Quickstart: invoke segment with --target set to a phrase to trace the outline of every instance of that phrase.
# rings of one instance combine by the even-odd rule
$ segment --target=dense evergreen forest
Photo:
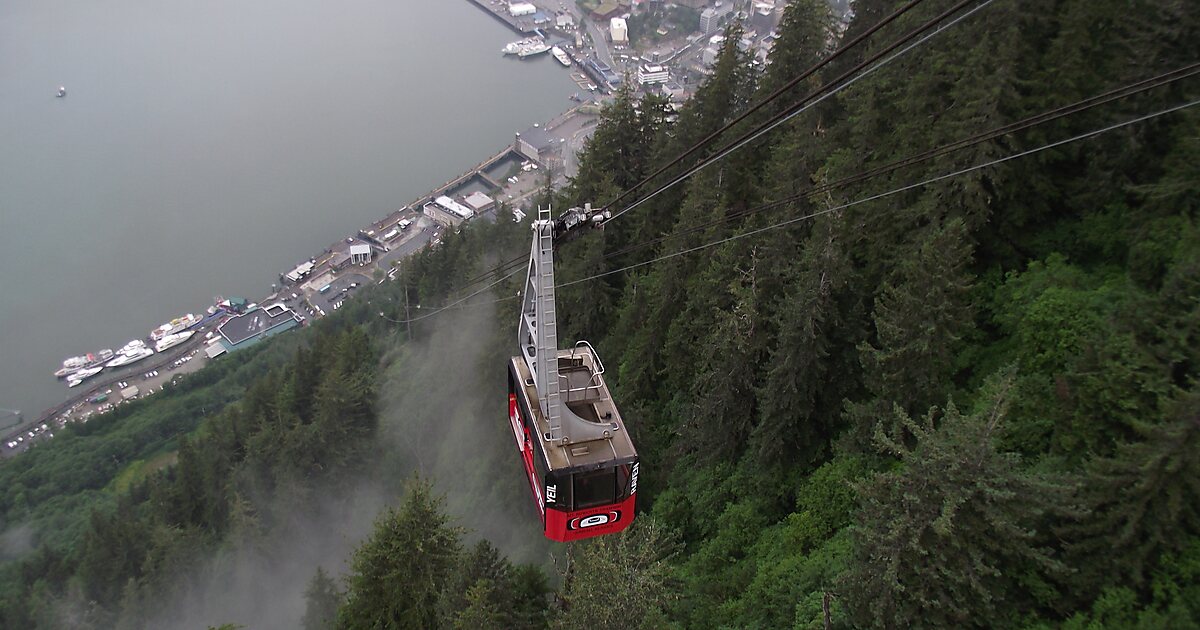
[[[528,228],[502,209],[494,223],[471,223],[317,325],[221,360],[157,396],[74,428],[0,467],[4,562],[0,570],[0,626],[7,628],[279,627],[330,628],[1200,628],[1200,113],[1190,108],[864,203],[862,199],[1185,103],[1200,96],[1197,79],[1186,79],[846,185],[825,184],[1200,61],[1200,7],[1186,0],[995,0],[964,21],[775,130],[558,252],[560,337],[595,343],[642,459],[638,519],[624,534],[556,546],[541,541],[504,415],[504,360],[514,350],[519,274],[446,311],[436,309],[496,281],[495,265],[528,252]],[[540,199],[556,207],[605,203],[876,23],[900,3],[860,0],[843,35],[822,0],[792,0],[765,69],[738,48],[735,25],[707,81],[677,115],[662,98],[620,92],[604,112],[571,184]],[[736,137],[953,3],[929,0],[726,133]]]

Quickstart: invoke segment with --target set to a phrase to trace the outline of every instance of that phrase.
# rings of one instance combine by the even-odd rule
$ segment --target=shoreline
[[[498,204],[505,203],[518,210],[524,200],[544,185],[543,173],[552,172],[558,185],[581,145],[580,138],[589,135],[597,118],[595,104],[586,99],[580,101],[576,93],[569,108],[537,127],[556,136],[562,130],[558,159],[553,165],[522,153],[519,137],[511,144],[363,228],[350,237],[338,240],[310,259],[312,271],[303,278],[289,283],[281,272],[271,294],[256,302],[260,307],[283,301],[303,321],[306,315],[314,319],[325,316],[353,294],[343,291],[344,297],[329,297],[310,284],[316,279],[335,279],[357,277],[359,286],[378,269],[384,271],[383,282],[391,278],[392,263],[439,242],[442,231],[458,224],[433,215],[424,208],[442,196],[453,196],[462,191],[483,189]],[[61,401],[41,411],[33,418],[21,413],[15,422],[0,430],[6,448],[0,449],[0,460],[27,451],[31,443],[42,439],[42,426],[48,426],[48,433],[70,421],[85,421],[94,413],[101,413],[124,401],[111,399],[105,406],[85,402],[122,381],[144,385],[137,399],[158,391],[179,372],[166,371],[165,376],[142,377],[150,372],[175,369],[172,363],[187,355],[196,361],[188,364],[188,372],[202,368],[209,360],[205,355],[206,333],[218,339],[217,329],[224,321],[215,321],[197,329],[193,338],[146,361],[117,368],[81,385]],[[514,18],[489,6],[485,0],[469,1],[520,35],[543,34],[528,17]],[[333,268],[335,263],[351,242],[370,245],[373,255],[369,267]],[[379,237],[406,218],[415,224],[411,231],[386,240]],[[6,447],[18,437],[26,438],[14,448]],[[476,212],[486,220],[491,209]],[[529,163],[537,164],[532,171],[520,168]],[[31,437],[26,434],[32,430],[37,434]]]
[[[454,227],[422,214],[417,209],[439,197],[453,192],[479,176],[499,187],[490,191],[496,195],[515,192],[495,201],[517,208],[520,201],[540,188],[541,173],[553,165],[542,164],[540,169],[523,172],[517,183],[497,182],[484,172],[498,163],[523,155],[510,145],[416,198],[408,204],[359,230],[353,241],[366,241],[382,255],[367,268],[353,267],[332,270],[331,265],[337,253],[347,245],[347,239],[339,240],[311,259],[314,263],[312,271],[306,278],[289,285],[281,281],[278,290],[255,302],[262,305],[280,301],[279,296],[294,292],[298,295],[303,285],[311,283],[311,278],[363,275],[384,268],[382,263],[408,257],[436,242],[442,230]],[[201,350],[206,340],[204,333],[213,332],[224,322],[219,321],[196,329],[196,334],[186,342],[159,355],[154,362],[119,368],[110,375],[81,387],[81,391],[44,410],[33,419],[25,419],[6,428],[0,439],[6,443],[0,458],[12,457],[24,453],[39,436],[31,438],[14,448],[7,448],[7,443],[53,422],[60,427],[69,421],[86,421],[95,410],[80,418],[71,417],[88,399],[122,381],[138,379],[140,374],[164,369],[182,357],[189,356],[200,361],[191,372],[207,363]],[[548,131],[558,130],[571,123],[580,128],[575,135],[589,130],[597,117],[595,113],[584,111],[586,103],[574,105],[545,123],[542,128]],[[382,229],[407,217],[411,219],[430,219],[423,229],[418,229],[383,246],[374,236]],[[172,380],[173,374],[145,379],[161,382]],[[308,292],[296,303],[312,306]],[[314,318],[325,317],[329,312],[318,307]],[[491,209],[480,213],[472,220],[487,219]],[[161,387],[140,393],[138,398],[150,395]],[[573,151],[576,145],[571,142],[566,150]],[[106,403],[114,406],[122,401]],[[404,247],[418,241],[416,246]]]

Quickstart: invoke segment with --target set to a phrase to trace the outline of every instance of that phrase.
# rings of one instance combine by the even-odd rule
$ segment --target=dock
[[[540,27],[536,24],[531,16],[514,17],[507,12],[508,2],[493,3],[486,0],[469,0],[474,4],[515,32],[523,36],[536,35],[545,36]]]

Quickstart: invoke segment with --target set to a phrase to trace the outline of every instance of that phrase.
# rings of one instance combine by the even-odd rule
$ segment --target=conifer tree
[[[450,519],[443,511],[443,498],[434,496],[428,483],[418,480],[411,484],[403,505],[398,509],[389,509],[377,520],[373,534],[354,553],[351,573],[347,578],[347,590],[344,604],[338,610],[337,627],[343,629],[385,628],[432,628],[437,626],[438,599],[451,578],[460,550],[461,529],[450,524]]]
[[[849,406],[851,420],[855,427],[854,438],[862,444],[873,432],[877,422],[895,419],[887,411],[894,404],[909,414],[928,408],[946,393],[949,378],[953,373],[953,358],[963,334],[972,324],[971,310],[966,299],[971,277],[966,269],[971,259],[971,249],[964,222],[953,218],[944,224],[932,226],[915,246],[910,258],[904,261],[881,291],[874,310],[875,342],[862,344],[859,349],[865,383],[875,399]],[[891,439],[904,439],[903,427],[893,422],[885,430]]]
[[[835,433],[841,401],[850,391],[854,372],[852,344],[845,341],[851,335],[839,299],[846,286],[851,267],[838,226],[839,216],[818,218],[798,264],[790,270],[791,280],[780,299],[775,324],[778,336],[766,365],[763,382],[758,392],[761,419],[754,430],[753,445],[757,456],[762,463],[805,466],[820,461]]]
[[[1030,590],[1046,591],[1049,578],[1067,570],[1040,539],[1039,528],[1048,516],[1062,513],[1070,504],[1070,487],[1060,481],[1024,470],[1017,456],[998,452],[993,442],[1005,419],[1009,379],[1002,379],[987,396],[986,405],[976,413],[963,414],[951,402],[942,413],[932,410],[919,422],[897,409],[897,421],[917,438],[913,448],[879,433],[880,444],[900,458],[901,467],[858,485],[860,505],[854,528],[855,549],[851,567],[840,583],[839,594],[856,626],[873,628],[934,627],[1003,627],[1035,603]]]
[[[562,608],[552,619],[551,627],[557,630],[579,630],[595,628],[637,628],[649,630],[665,627],[665,607],[676,596],[668,562],[676,551],[676,542],[665,528],[648,517],[641,517],[630,528],[619,534],[599,537],[568,549],[568,564],[561,592]]]
[[[1085,592],[1093,595],[1108,584],[1145,588],[1151,571],[1164,554],[1180,552],[1192,537],[1200,535],[1200,391],[1194,390],[1171,405],[1167,421],[1151,431],[1146,440],[1124,446],[1112,458],[1101,458],[1089,463],[1083,485],[1083,496],[1090,512],[1077,522],[1064,528],[1063,534],[1072,542],[1069,549],[1072,564],[1082,569],[1076,582]]]
[[[305,592],[306,607],[302,622],[304,630],[332,630],[337,619],[337,611],[341,601],[341,595],[338,591],[335,583],[319,565]]]

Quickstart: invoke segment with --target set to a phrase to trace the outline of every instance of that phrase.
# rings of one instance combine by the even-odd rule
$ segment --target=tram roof
[[[598,401],[587,403],[576,403],[564,401],[567,407],[584,419],[595,420],[603,417],[605,413],[611,413],[611,418],[606,418],[604,422],[616,422],[617,428],[610,439],[606,439],[562,445],[544,439],[550,430],[549,423],[541,412],[536,389],[531,383],[531,374],[523,359],[519,356],[511,358],[510,369],[514,370],[518,387],[538,428],[538,438],[547,457],[549,469],[557,471],[576,468],[589,469],[616,460],[632,461],[637,454],[619,411],[613,401],[608,387],[602,376],[598,376],[600,395]],[[560,363],[572,357],[572,350],[558,350]]]

